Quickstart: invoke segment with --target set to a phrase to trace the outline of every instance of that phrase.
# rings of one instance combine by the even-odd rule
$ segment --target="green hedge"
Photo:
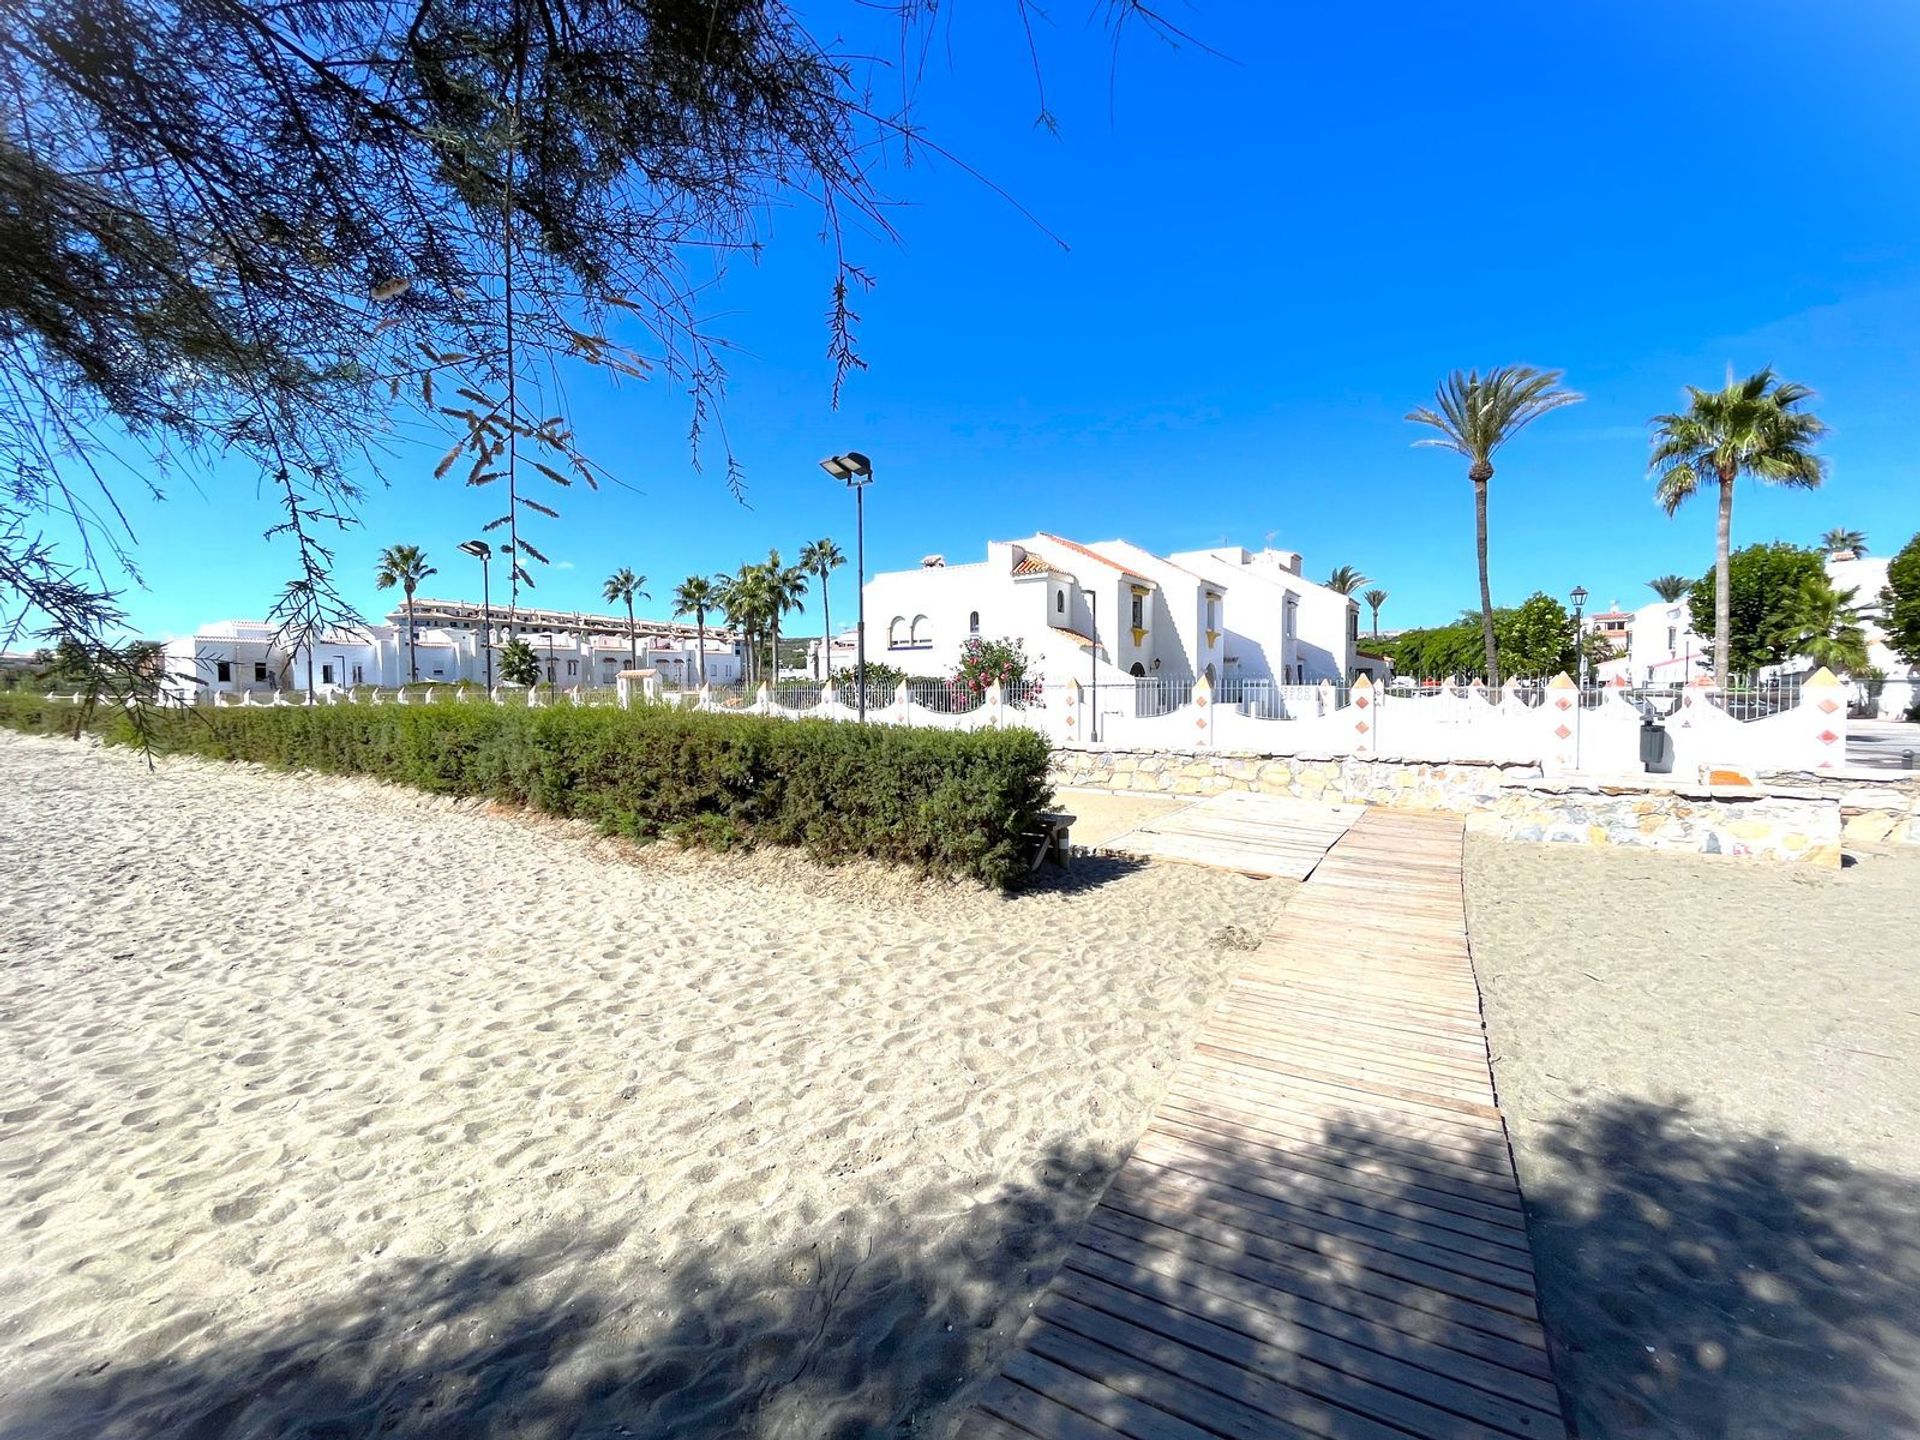
[[[1026,834],[1049,801],[1046,739],[1027,728],[965,733],[649,709],[509,708],[480,703],[149,711],[149,731],[161,751],[340,774],[367,775],[439,793],[494,798],[596,823],[606,831],[644,839],[665,836],[700,845],[794,844],[827,861],[863,855],[1005,887],[1025,871]],[[0,722],[17,730],[50,734],[76,728],[75,706],[38,697],[0,695]],[[112,743],[135,739],[126,716],[104,713],[86,723]]]

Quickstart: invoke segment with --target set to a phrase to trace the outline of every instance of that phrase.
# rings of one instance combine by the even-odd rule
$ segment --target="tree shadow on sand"
[[[1920,1435],[1920,1180],[1865,1168],[1778,1139],[1726,1134],[1681,1108],[1618,1100],[1549,1130],[1526,1196],[1544,1310],[1570,1412],[1582,1440],[1652,1437],[1791,1437],[1795,1440]]]
[[[1883,1437],[1920,1433],[1920,1186],[1767,1140],[1702,1136],[1681,1111],[1616,1102],[1556,1131],[1526,1206],[1556,1370],[1526,1348],[1532,1297],[1497,1261],[1527,1254],[1526,1231],[1489,1250],[1474,1174],[1506,1163],[1495,1138],[1440,1145],[1348,1116],[1293,1138],[1172,1099],[1117,1176],[1114,1157],[1065,1145],[1051,1150],[1037,1182],[956,1211],[951,1193],[839,1218],[798,1252],[741,1266],[720,1245],[636,1293],[623,1293],[604,1262],[620,1233],[553,1233],[456,1262],[398,1264],[331,1305],[176,1359],[103,1355],[92,1372],[8,1395],[0,1412],[4,1440],[169,1436],[189,1440],[615,1436],[783,1437],[810,1440],[945,1433],[960,1406],[978,1398],[1007,1419],[978,1421],[981,1434],[1014,1435],[1044,1389],[1069,1413],[1138,1436],[1550,1436],[1556,1379],[1585,1440],[1625,1437]],[[1035,1294],[1056,1272],[1018,1359],[998,1375]],[[1181,1350],[1141,1323],[1143,1304],[1183,1335]]]

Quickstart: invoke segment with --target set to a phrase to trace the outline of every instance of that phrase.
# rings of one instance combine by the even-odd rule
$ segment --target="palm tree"
[[[675,591],[673,601],[675,608],[673,613],[676,618],[692,613],[696,619],[698,674],[700,687],[707,684],[705,660],[705,621],[708,610],[718,606],[718,591],[714,581],[704,576],[690,575],[679,584]]]
[[[1814,414],[1799,408],[1814,395],[1808,387],[1780,379],[1768,367],[1739,382],[1729,374],[1727,386],[1716,393],[1688,386],[1688,409],[1654,417],[1649,471],[1655,476],[1658,499],[1670,516],[1707,481],[1719,486],[1715,575],[1715,684],[1724,690],[1728,681],[1731,640],[1729,560],[1734,482],[1742,473],[1766,483],[1816,489],[1824,477],[1826,462],[1811,449],[1828,428]]]
[[[1508,365],[1491,370],[1483,377],[1476,371],[1454,372],[1436,389],[1435,408],[1421,407],[1407,414],[1408,421],[1439,430],[1441,437],[1422,440],[1415,444],[1451,449],[1469,460],[1468,476],[1474,487],[1477,556],[1481,597],[1480,615],[1488,684],[1497,690],[1499,673],[1488,567],[1487,508],[1489,483],[1495,472],[1491,456],[1529,423],[1555,409],[1580,402],[1584,396],[1558,387],[1563,372]]]
[[[770,662],[773,684],[779,684],[779,665],[778,648],[781,617],[796,607],[804,596],[808,587],[807,573],[802,567],[785,565],[777,549],[770,549],[767,561],[759,568],[764,582],[766,613],[771,639]]]
[[[717,603],[725,611],[732,626],[740,631],[746,648],[747,680],[752,681],[758,674],[758,644],[770,604],[764,566],[743,564],[732,576],[716,576],[718,588]]]
[[[1856,558],[1867,554],[1867,539],[1864,531],[1835,527],[1824,533],[1820,541],[1820,546],[1831,555],[1850,551]]]
[[[1333,571],[1325,583],[1326,587],[1339,593],[1350,596],[1361,586],[1368,583],[1369,577],[1364,576],[1357,568],[1350,565],[1342,565]]]
[[[1838,674],[1858,674],[1870,665],[1864,623],[1868,616],[1867,607],[1856,604],[1857,588],[1837,589],[1823,573],[1807,576],[1784,600],[1779,617],[1778,641],[1786,654],[1803,656],[1816,666],[1824,666]]]
[[[395,544],[383,550],[377,560],[375,585],[379,589],[393,588],[397,585],[403,589],[409,652],[409,683],[417,682],[417,666],[414,619],[414,598],[419,582],[438,572],[427,563],[427,556],[420,547],[409,544]]]
[[[1372,610],[1372,635],[1377,640],[1379,633],[1378,619],[1380,610],[1389,598],[1389,592],[1376,588],[1363,593],[1362,599]]]
[[[1670,603],[1677,601],[1691,589],[1692,582],[1685,577],[1670,573],[1653,578],[1646,583],[1662,601]]]
[[[636,596],[651,599],[650,593],[644,587],[648,577],[636,573],[629,567],[621,566],[603,584],[603,597],[609,604],[624,601],[628,616],[630,647],[630,667],[637,669],[637,634],[634,615],[634,600]]]
[[[799,559],[800,568],[818,577],[821,584],[823,639],[822,666],[822,680],[831,679],[831,634],[828,581],[831,571],[844,565],[846,558],[835,542],[826,537],[803,546]]]

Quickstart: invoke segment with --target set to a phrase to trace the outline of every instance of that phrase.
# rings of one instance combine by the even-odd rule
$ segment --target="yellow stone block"
[[[1748,841],[1768,840],[1774,837],[1774,826],[1768,821],[1752,819],[1743,819],[1732,822],[1728,827],[1728,832],[1735,838]]]

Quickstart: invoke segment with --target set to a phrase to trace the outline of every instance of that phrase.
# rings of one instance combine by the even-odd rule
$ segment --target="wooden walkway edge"
[[[1564,1440],[1567,1434],[1541,1330],[1521,1199],[1492,1082],[1465,926],[1459,818],[1369,809],[1334,845],[1284,912],[1281,929],[1248,957],[997,1374],[953,1433],[964,1440],[1464,1440]]]

